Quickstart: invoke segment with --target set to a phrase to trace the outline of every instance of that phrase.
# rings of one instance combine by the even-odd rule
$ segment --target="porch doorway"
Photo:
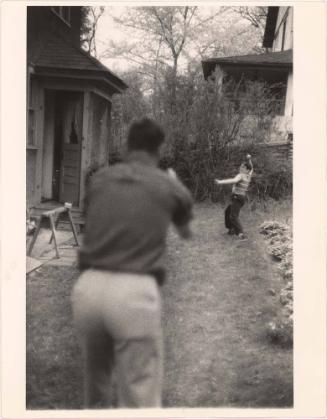
[[[83,122],[83,92],[75,92],[46,90],[45,95],[44,145],[43,156],[43,171],[42,194],[42,201],[55,201],[60,203],[69,202],[75,206],[79,206],[80,182],[81,158],[82,128]]]

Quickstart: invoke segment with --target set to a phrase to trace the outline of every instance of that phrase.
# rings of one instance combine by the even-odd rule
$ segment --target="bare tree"
[[[97,57],[96,30],[97,32],[98,22],[105,10],[105,7],[102,6],[98,7],[83,7],[82,14],[82,21],[81,40],[81,44],[89,53],[95,57]]]
[[[210,15],[202,15],[197,6],[171,7],[138,7],[128,8],[121,18],[113,17],[114,21],[127,29],[132,29],[137,36],[134,43],[129,42],[116,44],[111,42],[103,57],[110,58],[123,57],[138,65],[138,71],[148,75],[151,80],[154,90],[160,89],[160,84],[164,83],[166,89],[170,90],[171,104],[171,111],[174,112],[178,76],[181,56],[188,60],[189,55],[187,50],[194,40],[202,31],[207,29],[210,22],[223,12],[225,8],[218,8]]]
[[[265,7],[241,6],[243,7],[235,7],[232,9],[236,12],[243,18],[250,22],[254,27],[262,30],[262,33],[265,27],[265,26],[267,14],[267,7]]]

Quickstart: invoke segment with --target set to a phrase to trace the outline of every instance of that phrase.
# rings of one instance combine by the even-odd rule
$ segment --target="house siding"
[[[273,45],[273,51],[279,51],[291,49],[293,48],[293,7],[280,7],[277,20],[276,29]],[[284,46],[283,43],[283,29],[284,21],[286,25],[284,37]]]
[[[42,186],[42,197],[48,199],[52,199],[52,184],[53,162],[54,140],[54,99],[54,94],[46,91],[45,96],[45,121],[44,130],[43,161]]]
[[[110,125],[111,106],[110,102],[91,92],[92,113],[89,126],[89,137],[91,146],[90,159],[90,166],[93,167],[100,166],[108,163],[109,155],[110,129]]]
[[[37,154],[37,150],[33,149],[27,149],[26,156],[26,188],[27,204],[27,208],[29,208],[33,206],[35,202],[35,194],[36,190],[35,189],[36,185],[35,172]]]
[[[290,168],[292,168],[293,160],[293,146],[291,142],[281,142],[283,143],[269,144],[262,144],[261,146],[264,151],[266,155],[269,155],[269,158],[277,165],[285,165],[289,167]]]
[[[30,88],[29,109],[33,110],[34,114],[34,122],[33,126],[34,134],[32,143],[27,143],[27,181],[26,185],[27,191],[27,200],[30,207],[41,200],[42,178],[42,157],[43,153],[44,115],[44,92],[37,81],[31,78],[30,82],[31,84]]]
[[[279,7],[274,40],[273,43],[273,52],[293,49],[293,7]],[[284,133],[284,137],[287,138],[288,134],[292,132],[293,98],[293,71],[291,70],[288,75],[287,80],[287,84],[284,113],[284,117],[280,118],[276,118],[275,125],[275,131],[277,132]],[[285,33],[283,26],[285,22]]]
[[[288,76],[287,85],[286,95],[285,106],[285,110],[284,112],[285,116],[292,116],[293,114],[293,72],[290,72]]]
[[[45,114],[45,92],[38,79],[33,74],[33,62],[39,55],[48,40],[49,36],[56,34],[79,47],[80,43],[81,7],[70,7],[70,24],[65,23],[59,16],[52,11],[51,7],[45,6],[27,6],[27,61],[29,64],[27,66],[27,95],[28,107],[34,114],[34,140],[32,144],[28,141],[27,145],[26,160],[26,173],[27,179],[26,183],[27,203],[28,207],[34,206],[41,201],[41,197],[51,198],[51,184],[44,181],[44,178],[51,178],[52,166],[52,162],[50,154],[50,136],[51,128],[49,125],[49,113]]]
[[[86,53],[80,50],[80,32],[82,16],[82,7],[70,7],[70,20],[69,25],[48,6],[27,6],[27,13],[27,108],[28,127],[26,161],[26,187],[28,208],[37,207],[46,200],[68,201],[64,193],[73,195],[74,205],[83,208],[86,176],[92,167],[108,163],[111,122],[111,97],[114,92],[118,93],[127,87],[125,83]],[[78,136],[81,148],[79,157],[77,148],[60,147],[63,137],[60,133],[61,125],[71,114],[59,103],[69,91],[80,95],[82,108],[76,111],[75,121],[82,131]],[[64,157],[75,151],[74,167],[69,167]],[[74,183],[64,178],[64,173],[71,173],[74,168]],[[97,75],[90,79],[87,70],[98,71]],[[98,76],[106,76],[110,80],[103,82],[98,80]],[[66,185],[77,185],[72,192],[68,192],[72,187]],[[68,70],[63,77],[62,69]],[[59,115],[59,123],[55,115]],[[57,104],[62,111],[58,111]],[[80,164],[79,174],[77,168]]]

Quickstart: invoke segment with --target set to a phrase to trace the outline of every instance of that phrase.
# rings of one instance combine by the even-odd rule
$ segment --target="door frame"
[[[86,170],[88,166],[88,157],[90,146],[88,142],[89,114],[90,110],[90,89],[89,84],[82,81],[63,80],[46,78],[39,83],[42,88],[44,94],[45,90],[60,91],[67,91],[83,93],[83,104],[82,128],[81,149],[80,153],[81,157],[80,166],[80,174],[79,197],[79,204],[77,208],[82,210],[84,208],[85,188],[85,182]],[[43,155],[40,160],[43,161]]]
[[[80,173],[80,180],[79,203],[78,209],[82,210],[84,209],[85,187],[85,182],[88,168],[89,168],[91,156],[91,139],[89,133],[90,116],[92,111],[91,93],[94,93],[112,103],[112,97],[103,92],[93,84],[90,80],[84,79],[70,79],[58,77],[44,76],[38,76],[39,82],[44,93],[44,89],[53,90],[74,91],[83,93],[83,111],[82,134],[81,154]],[[41,162],[43,158],[41,155]]]
[[[60,109],[62,104],[62,109],[69,111],[64,104],[66,103],[70,103],[72,99],[72,103],[79,102],[78,111],[82,114],[78,117],[80,122],[78,133],[79,140],[77,144],[72,145],[69,143],[65,143],[65,139],[63,135],[60,139],[61,143],[60,147],[61,151],[60,166],[59,189],[59,202],[63,203],[65,201],[70,202],[67,198],[62,195],[66,195],[65,190],[65,179],[66,175],[65,170],[65,155],[68,150],[75,150],[78,154],[77,158],[73,160],[77,163],[76,174],[78,178],[78,182],[72,191],[74,198],[72,201],[73,205],[79,207],[80,201],[80,194],[81,162],[83,125],[84,99],[84,92],[75,91],[59,90],[57,98],[59,102],[55,105],[55,109],[58,110],[58,104]],[[67,122],[66,118],[67,116],[64,111],[61,116],[63,121]],[[69,97],[69,94],[73,94],[72,98]],[[75,202],[76,193],[78,198]]]

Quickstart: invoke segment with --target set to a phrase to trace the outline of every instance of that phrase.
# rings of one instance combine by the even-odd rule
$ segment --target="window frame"
[[[27,121],[27,137],[26,148],[29,149],[38,149],[36,134],[36,113],[34,108],[30,107],[28,109],[27,116],[28,120]]]
[[[33,95],[32,91],[33,89],[33,85],[31,77],[29,77],[28,85],[27,98],[26,121],[26,148],[33,150],[38,150],[37,129],[37,113],[35,107],[33,103]],[[30,67],[28,70],[31,73]]]
[[[281,51],[285,51],[284,50],[286,35],[286,19],[284,19],[282,26],[282,34],[281,47]]]

